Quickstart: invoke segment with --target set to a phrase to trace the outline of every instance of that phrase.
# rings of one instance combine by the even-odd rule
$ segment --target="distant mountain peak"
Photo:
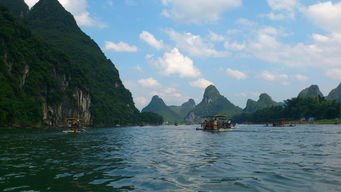
[[[242,111],[241,109],[230,102],[229,100],[219,93],[218,89],[213,85],[209,85],[205,90],[204,95],[202,100],[199,104],[195,106],[193,110],[188,113],[185,119],[187,122],[196,123],[200,122],[201,121],[203,117],[210,115],[219,114],[232,115],[238,113]]]
[[[146,107],[142,109],[142,112],[152,112],[161,115],[164,119],[165,121],[172,122],[177,122],[181,121],[181,119],[178,114],[171,110],[171,108],[166,105],[162,98],[161,99],[158,95],[154,95],[156,96],[153,96],[150,102]]]
[[[247,112],[254,112],[261,109],[269,107],[279,105],[274,101],[273,101],[271,97],[267,94],[265,93],[261,93],[263,94],[260,94],[258,101],[255,101],[251,99],[248,99],[247,102],[245,109],[242,111]]]
[[[203,100],[205,103],[209,103],[213,101],[212,100],[220,96],[221,96],[219,91],[218,90],[214,85],[212,85],[208,86],[205,90]]]
[[[262,93],[261,95],[260,93],[259,100],[272,100],[270,96],[268,94],[264,93]]]
[[[340,83],[335,89],[331,90],[331,91],[326,98],[328,100],[335,100],[336,102],[340,102],[341,104],[341,81]]]
[[[319,89],[318,85],[312,85],[307,88],[303,89],[298,95],[298,97],[303,98],[313,98],[318,97],[320,97],[318,96],[323,97],[323,95],[321,91]]]
[[[158,104],[165,105],[166,107],[166,105],[163,100],[163,99],[158,96],[159,95],[154,95],[152,98],[150,103],[153,104]]]
[[[43,9],[47,12],[54,12],[59,11],[63,10],[61,11],[66,11],[64,7],[62,5],[58,0],[40,0],[33,6],[32,10],[40,8],[45,8]]]
[[[76,21],[71,13],[66,10],[58,0],[41,0],[33,6],[29,13],[29,20],[32,25],[38,27],[50,28],[54,30],[58,30],[64,33],[71,32],[75,32],[73,31],[79,32],[81,31],[78,26]]]
[[[22,17],[26,16],[26,15],[29,11],[29,9],[24,0],[0,0],[0,5],[5,6],[10,12],[14,14],[18,17]]]
[[[161,99],[158,95],[154,95],[152,98],[152,100],[155,99]]]
[[[187,104],[194,105],[194,107],[196,103],[195,102],[193,99],[190,99],[185,103],[183,105],[187,103]]]

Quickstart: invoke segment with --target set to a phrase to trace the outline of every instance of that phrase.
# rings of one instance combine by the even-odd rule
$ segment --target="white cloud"
[[[136,46],[130,45],[124,42],[115,43],[108,41],[106,41],[105,44],[104,50],[108,51],[121,52],[137,52],[138,50],[138,48]]]
[[[192,87],[196,87],[205,89],[206,88],[210,85],[214,85],[213,83],[203,78],[201,78],[195,81],[193,81],[189,83]]]
[[[193,23],[198,24],[202,23],[215,22],[220,19],[220,14],[230,9],[238,7],[242,5],[242,0],[209,0],[211,1],[203,0],[162,0],[162,4],[168,8],[163,11],[163,15],[172,19],[178,22],[185,23]]]
[[[265,71],[263,72],[258,76],[268,81],[272,81],[279,80],[287,79],[290,77],[286,74],[282,74],[272,73],[268,71]]]
[[[150,94],[151,96],[156,95],[160,96],[165,101],[174,101],[178,102],[183,100],[183,99],[188,97],[184,97],[177,89],[170,87],[166,88],[161,88],[161,89],[150,92]]]
[[[272,11],[268,14],[267,15],[268,18],[272,20],[273,20],[294,19],[296,10],[297,9],[300,7],[299,0],[267,0],[268,4]]]
[[[98,27],[102,28],[107,27],[107,25],[101,22],[96,20],[90,16],[90,14],[87,9],[87,0],[59,0],[59,1],[63,6],[64,8],[73,14],[78,24],[78,25],[83,26],[94,27]],[[25,1],[28,5],[30,7],[34,6],[38,1],[39,0],[25,0]]]
[[[315,33],[311,35],[313,41],[306,43],[301,42],[295,43],[285,43],[279,39],[289,36],[283,29],[260,25],[256,23],[251,25],[243,25],[240,29],[239,35],[246,41],[242,44],[238,43],[234,44],[229,42],[225,43],[226,50],[241,51],[235,54],[242,56],[253,57],[269,62],[269,63],[284,64],[291,67],[315,67],[325,69],[338,67],[341,67],[341,56],[340,52],[341,42],[341,33],[337,32],[322,35]],[[238,50],[238,45],[240,45],[240,50]],[[245,45],[244,49],[241,45]]]
[[[308,77],[301,74],[296,74],[295,77],[297,80],[302,81],[307,81],[309,78]]]
[[[138,82],[141,86],[146,87],[155,87],[160,86],[160,83],[156,80],[151,77],[149,78],[138,80]]]
[[[330,40],[329,37],[323,35],[317,34],[313,34],[312,37],[314,40],[314,41],[323,43],[324,42],[328,42]]]
[[[234,70],[229,68],[227,69],[226,70],[227,74],[234,78],[238,79],[239,80],[246,79],[247,77],[248,76],[244,73],[240,71],[236,70]]]
[[[258,35],[254,40],[249,42],[247,46],[247,51],[258,58],[269,62],[276,63],[281,63],[293,67],[313,66],[323,68],[333,67],[341,65],[341,56],[340,52],[341,40],[341,34],[335,33],[329,35],[324,38],[321,36],[315,36],[315,42],[309,44],[299,43],[291,45],[280,42],[276,37],[268,34],[262,34]]]
[[[330,69],[326,71],[325,75],[332,79],[339,80],[341,80],[341,68],[333,68],[335,69]]]
[[[340,24],[341,18],[341,2],[336,3],[334,4],[330,1],[326,2],[322,2],[309,6],[305,11],[306,16],[311,19],[313,23],[325,30],[329,32],[341,32],[341,22]]]
[[[90,17],[90,16],[89,12],[85,12],[83,13],[82,13],[78,15],[74,15],[74,16],[76,20],[78,25],[83,26],[93,27],[106,28],[107,26],[107,24],[105,24],[94,19]]]
[[[249,27],[253,27],[258,24],[245,18],[240,18],[235,22],[238,24],[242,26]]]
[[[169,30],[165,31],[167,32],[171,40],[175,42],[177,47],[187,52],[192,56],[213,57],[224,57],[228,55],[228,52],[224,51],[219,51],[215,50],[213,44],[207,41],[205,41],[198,35],[194,35],[191,33],[179,33],[173,30]]]
[[[220,35],[211,31],[209,31],[209,37],[211,41],[218,42],[225,41],[226,39],[226,37],[222,35]]]
[[[175,74],[178,75],[183,78],[186,77],[197,77],[201,75],[200,71],[194,66],[193,62],[190,58],[185,56],[176,48],[175,48],[170,51],[171,52],[166,52],[163,56],[162,58],[158,58],[157,60],[151,62],[160,69],[164,75],[171,75]]]
[[[146,31],[142,31],[144,32],[141,32],[140,36],[139,36],[141,40],[145,41],[147,43],[151,46],[158,50],[162,49],[164,46],[163,42],[159,40],[158,40],[150,33]]]
[[[30,8],[34,6],[39,0],[24,0],[25,2]]]
[[[257,92],[241,92],[236,94],[235,95],[235,96],[240,97],[254,97],[254,98],[258,97],[261,93]]]
[[[147,100],[145,97],[137,97],[135,98],[134,99],[135,103],[140,106],[142,107],[147,105],[148,101]]]
[[[277,77],[273,74],[269,72],[265,71],[266,72],[262,72],[260,75],[260,77],[266,80],[270,81],[274,81],[276,78]]]
[[[227,41],[224,43],[224,47],[229,50],[240,51],[244,49],[245,49],[245,44],[243,43],[239,43],[235,42],[231,43]]]

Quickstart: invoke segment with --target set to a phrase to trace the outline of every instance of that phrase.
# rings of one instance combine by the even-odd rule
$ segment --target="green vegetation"
[[[18,17],[25,17],[28,12],[29,12],[29,8],[28,7],[24,1],[25,0],[1,0],[0,4],[5,7],[13,14]]]
[[[193,99],[189,99],[188,101],[184,103],[180,106],[167,106],[161,98],[157,96],[154,96],[151,101],[149,105],[145,107],[142,111],[146,111],[153,112],[162,116],[164,120],[168,122],[169,123],[183,123],[184,121],[185,116],[195,107],[195,102]]]
[[[77,102],[75,93],[79,90],[84,94],[89,95],[91,120],[87,122],[95,126],[101,126],[137,124],[151,120],[151,124],[162,121],[157,114],[142,114],[135,108],[131,94],[122,84],[117,70],[110,60],[106,59],[97,44],[79,29],[72,15],[61,6],[57,0],[42,0],[23,18],[19,13],[28,9],[22,6],[23,0],[7,0],[0,2],[15,13],[9,12],[6,8],[0,7],[0,127],[29,127],[56,126],[67,117],[82,113],[82,106]],[[21,17],[15,17],[14,14],[18,15]]]
[[[184,103],[180,106],[169,106],[169,108],[177,114],[181,118],[177,121],[179,122],[183,122],[184,119],[189,112],[194,109],[195,105],[195,101],[193,99],[189,99],[188,101]]]
[[[247,112],[254,112],[258,110],[274,106],[279,105],[275,102],[274,102],[270,96],[264,93],[260,95],[258,101],[253,101],[255,100],[249,99],[247,102],[247,104],[244,110],[242,111]]]
[[[331,119],[340,118],[341,108],[341,104],[334,101],[329,101],[322,97],[312,98],[304,98],[298,97],[292,99],[286,100],[284,106],[276,106],[259,110],[255,112],[251,113],[244,113],[234,116],[233,120],[239,123],[251,122],[252,123],[261,123],[281,121],[295,121],[299,120],[303,118],[308,119],[312,117],[317,120],[326,119]]]
[[[181,117],[175,112],[168,107],[161,98],[157,96],[153,96],[151,101],[143,110],[142,108],[142,112],[152,112],[161,115],[165,121],[172,123],[178,122],[181,121]]]
[[[80,70],[85,81],[81,82],[83,86],[87,87],[93,104],[91,110],[93,117],[93,124],[101,126],[115,124],[137,124],[139,121],[139,112],[134,105],[131,94],[124,86],[120,80],[118,71],[110,60],[107,59],[98,46],[92,39],[81,31],[77,25],[75,20],[72,15],[63,8],[57,0],[40,0],[32,9],[29,13],[28,20],[35,32],[53,45],[67,53],[71,61],[76,64],[75,67]]]
[[[21,21],[16,20],[16,18],[4,8],[0,8],[0,89],[0,122],[1,126],[35,126],[41,124],[42,119],[41,104],[45,98],[46,102],[52,105],[58,103],[61,99],[70,89],[62,90],[56,74],[63,73],[67,76],[71,75],[69,70],[64,69],[69,68],[70,64],[68,60],[67,56],[53,48],[33,35],[29,27]]]
[[[326,98],[328,100],[335,100],[336,102],[340,102],[341,104],[341,83],[340,83],[337,88],[333,89],[328,95]]]
[[[152,125],[161,125],[163,122],[164,121],[162,116],[155,113],[149,112],[142,112],[141,115],[141,124],[143,125],[147,124]]]
[[[311,122],[311,123],[316,124],[341,124],[341,119],[323,119],[321,120],[316,120]]]
[[[187,115],[185,120],[192,123],[196,123],[201,121],[203,117],[208,116],[214,114],[224,114],[229,116],[243,112],[242,111],[242,109],[234,105],[228,100],[223,96],[221,95],[215,86],[211,85],[205,89],[204,97],[203,95],[203,100]]]
[[[311,86],[302,90],[298,95],[298,97],[303,98],[312,98],[323,97],[323,95],[321,91],[320,91],[318,86],[316,85],[311,85]]]

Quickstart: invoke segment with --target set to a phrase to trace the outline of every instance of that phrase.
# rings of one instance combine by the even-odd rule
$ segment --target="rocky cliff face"
[[[258,101],[255,101],[251,99],[248,99],[247,104],[244,110],[242,111],[247,112],[254,112],[261,109],[266,108],[273,106],[279,105],[274,101],[273,101],[271,97],[265,93],[264,93],[260,95]]]
[[[328,100],[335,100],[337,102],[341,103],[341,83],[337,86],[339,87],[337,87],[330,92],[326,98]]]
[[[0,10],[0,23],[1,27],[0,32],[2,35],[0,38],[0,66],[1,70],[0,77],[0,95],[2,102],[0,102],[0,125],[12,127],[26,126],[37,127],[47,126],[51,127],[60,126],[64,126],[66,117],[74,117],[82,119],[84,125],[88,125],[92,124],[92,118],[91,109],[92,103],[90,94],[83,86],[76,81],[77,75],[83,73],[79,70],[75,69],[70,70],[72,63],[65,54],[54,49],[44,42],[35,37],[28,26],[16,21],[7,10]]]
[[[42,109],[43,121],[44,125],[61,127],[65,125],[65,118],[70,117],[75,117],[81,119],[83,125],[88,126],[92,125],[92,119],[90,107],[91,107],[91,99],[89,94],[85,92],[78,88],[76,88],[72,94],[72,98],[66,97],[63,98],[62,102],[56,105],[49,105],[46,101],[46,99],[42,98],[42,106],[41,104]]]
[[[121,81],[117,70],[112,62],[106,58],[96,43],[88,36],[81,31],[72,15],[65,10],[57,0],[41,0],[29,11],[23,0],[1,0],[0,5],[6,5],[11,12],[0,7],[0,85],[0,125],[8,127],[39,127],[48,126],[52,127],[64,125],[65,118],[72,117],[80,118],[85,125],[104,126],[132,124],[136,124],[143,119],[134,105],[131,94],[124,86]],[[23,22],[22,17],[27,21]],[[13,17],[13,13],[18,17]]]
[[[323,95],[321,91],[320,91],[318,86],[316,85],[311,85],[310,87],[306,88],[299,93],[298,97],[303,98],[310,98],[323,97]]]
[[[107,59],[97,44],[87,35],[81,31],[72,15],[64,9],[58,0],[40,0],[31,10],[28,15],[28,21],[34,32],[57,48],[66,52],[71,63],[71,68],[81,72],[75,75],[71,79],[82,92],[85,97],[90,100],[89,108],[90,112],[81,112],[78,114],[85,114],[87,120],[90,113],[93,124],[100,126],[104,126],[116,124],[136,124],[139,120],[139,112],[135,107],[131,94],[124,86],[119,76],[119,72],[111,61]],[[80,110],[86,110],[80,105]],[[72,91],[75,95],[76,90]]]
[[[223,96],[221,95],[215,86],[211,85],[205,89],[204,95],[202,100],[193,110],[188,113],[185,119],[187,122],[192,123],[198,123],[202,121],[205,116],[213,115],[218,114],[224,114],[230,116],[234,114],[240,113],[242,110],[238,107],[233,104]]]

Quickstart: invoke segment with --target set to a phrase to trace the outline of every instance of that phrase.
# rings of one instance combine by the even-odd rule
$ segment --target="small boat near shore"
[[[61,132],[66,133],[83,133],[87,131],[82,127],[80,119],[76,118],[67,118],[66,120],[67,130],[64,130]]]

